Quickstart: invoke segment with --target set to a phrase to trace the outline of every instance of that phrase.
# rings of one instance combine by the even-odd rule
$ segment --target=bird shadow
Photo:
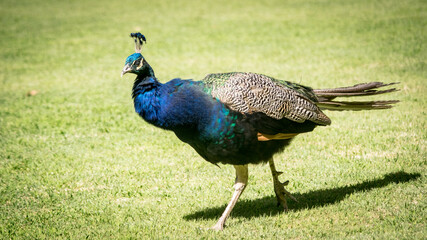
[[[299,201],[297,202],[290,200],[288,202],[289,211],[297,211],[321,207],[332,204],[338,203],[351,194],[359,192],[372,190],[372,189],[384,187],[390,184],[395,184],[407,182],[415,180],[422,175],[418,173],[408,173],[401,171],[397,172],[391,173],[385,175],[381,178],[374,179],[351,185],[328,189],[324,189],[316,190],[305,193],[296,193],[292,195]],[[273,195],[257,199],[240,201],[238,202],[233,210],[233,216],[248,218],[263,216],[273,216],[281,213],[283,208],[281,207],[275,207],[277,203],[276,197]],[[209,208],[187,215],[183,217],[185,220],[206,219],[215,219],[219,217],[225,209],[226,205]]]

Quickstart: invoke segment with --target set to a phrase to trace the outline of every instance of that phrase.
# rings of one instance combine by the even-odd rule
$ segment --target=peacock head
[[[127,73],[133,73],[138,75],[141,71],[142,73],[144,69],[144,65],[146,65],[146,62],[144,58],[141,53],[135,53],[127,57],[124,68],[123,69],[121,75],[122,76]]]
[[[141,53],[141,48],[143,44],[146,40],[145,36],[138,32],[139,33],[132,33],[129,35],[135,39],[135,53],[134,53],[127,57],[124,68],[123,69],[121,73],[121,77],[122,76],[127,73],[133,73],[138,75],[141,73],[148,72],[152,72],[151,68],[144,58]]]

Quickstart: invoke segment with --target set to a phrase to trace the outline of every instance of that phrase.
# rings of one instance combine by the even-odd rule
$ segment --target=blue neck
[[[132,97],[134,100],[134,106],[135,110],[142,118],[151,123],[157,125],[156,122],[158,118],[158,114],[157,113],[160,107],[160,100],[157,96],[158,89],[162,84],[154,77],[154,73],[152,71],[148,71],[143,73],[139,73],[136,78],[132,89]]]
[[[157,79],[151,76],[145,76],[142,80],[138,75],[133,88],[133,94],[135,111],[146,121],[158,127],[171,130],[175,130],[178,128],[190,128],[195,127],[200,119],[205,117],[212,103],[213,99],[200,90],[200,88],[191,81],[179,79],[174,79],[164,84],[157,81]]]
[[[160,84],[155,77],[154,72],[150,65],[144,60],[144,66],[145,66],[142,70],[138,72],[132,90],[132,98],[135,98],[139,94],[143,93],[148,90],[157,85],[155,84]]]

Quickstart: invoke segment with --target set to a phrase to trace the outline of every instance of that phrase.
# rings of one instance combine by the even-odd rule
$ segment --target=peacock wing
[[[232,110],[248,114],[260,112],[265,114],[270,117],[278,120],[285,118],[300,123],[308,120],[321,125],[329,125],[331,121],[316,105],[317,99],[310,88],[297,84],[285,81],[280,81],[264,75],[252,73],[226,73],[222,74],[211,74],[205,77],[204,82],[206,91],[225,104]]]

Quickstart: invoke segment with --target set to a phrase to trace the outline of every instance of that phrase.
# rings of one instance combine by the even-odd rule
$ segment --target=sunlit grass
[[[422,1],[254,1],[249,2],[221,1],[200,2],[188,1],[22,1],[0,3],[0,159],[0,234],[3,239],[32,239],[53,238],[76,239],[145,239],[149,238],[218,239],[276,239],[341,238],[425,239],[426,205],[426,78],[426,4]],[[264,165],[250,167],[249,184],[227,223],[227,228],[221,233],[203,230],[215,223],[231,196],[234,171],[230,166],[217,167],[206,162],[171,133],[157,129],[144,122],[134,113],[130,92],[133,80],[130,76],[119,78],[126,57],[133,52],[133,42],[127,35],[133,31],[141,31],[148,40],[142,52],[163,82],[175,77],[202,79],[207,73],[234,71],[250,71],[300,83],[316,88],[341,86],[370,81],[399,82],[401,91],[381,98],[402,100],[395,108],[385,111],[363,112],[327,112],[334,124],[297,138],[285,152],[276,156],[278,169],[285,172],[283,179],[290,179],[289,190],[299,198],[299,202],[290,202],[291,212],[283,213],[276,206],[269,169]],[[31,89],[38,91],[35,96],[26,96]]]

